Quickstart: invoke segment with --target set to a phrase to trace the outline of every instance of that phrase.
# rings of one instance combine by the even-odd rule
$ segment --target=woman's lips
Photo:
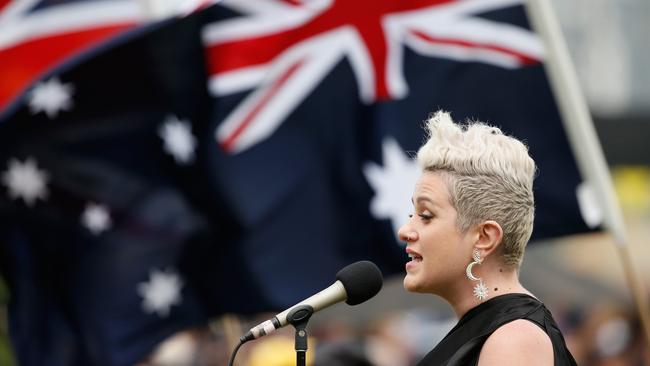
[[[423,258],[419,253],[410,248],[406,248],[406,252],[410,260],[410,261],[407,262],[405,267],[407,271],[408,270],[411,269],[415,267],[421,262],[422,262]]]

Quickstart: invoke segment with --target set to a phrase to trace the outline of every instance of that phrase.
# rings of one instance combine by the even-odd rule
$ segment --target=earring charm
[[[485,300],[488,295],[488,290],[487,286],[483,283],[482,279],[473,275],[472,270],[473,266],[478,264],[479,266],[483,260],[480,255],[480,252],[476,249],[474,249],[472,256],[473,261],[466,267],[466,275],[470,280],[479,282],[474,286],[473,293],[476,298],[481,301]]]

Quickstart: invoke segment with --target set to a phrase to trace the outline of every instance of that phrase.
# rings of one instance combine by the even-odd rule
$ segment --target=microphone
[[[383,283],[383,277],[381,272],[375,264],[369,261],[360,261],[349,265],[340,270],[336,275],[336,281],[329,287],[293,306],[278,314],[271,319],[265,321],[250,329],[245,335],[240,338],[240,342],[243,343],[267,335],[288,324],[287,317],[290,312],[297,307],[306,305],[312,307],[314,313],[337,303],[345,300],[348,305],[356,305],[364,302],[376,295],[382,287]]]

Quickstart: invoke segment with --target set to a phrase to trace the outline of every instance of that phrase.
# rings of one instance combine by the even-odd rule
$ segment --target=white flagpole
[[[650,345],[650,317],[648,313],[648,302],[629,253],[627,234],[622,214],[615,195],[608,168],[585,100],[581,92],[575,71],[565,41],[549,0],[527,0],[526,9],[533,28],[543,40],[546,52],[545,67],[572,150],[576,158],[579,169],[589,185],[594,189],[595,196],[602,211],[604,226],[612,235],[621,256],[625,273],[635,299],[638,311],[645,331],[646,340]]]

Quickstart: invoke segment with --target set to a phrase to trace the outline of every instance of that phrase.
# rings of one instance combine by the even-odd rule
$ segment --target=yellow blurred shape
[[[619,166],[614,168],[612,172],[615,188],[619,199],[623,209],[636,212],[650,210],[650,167],[646,166]]]
[[[250,353],[248,366],[295,366],[296,362],[296,352],[294,348],[295,343],[293,338],[281,336],[274,336],[260,341]],[[313,338],[308,338],[308,348],[306,360],[306,365],[309,366],[313,364],[313,350],[315,346],[315,342]]]

